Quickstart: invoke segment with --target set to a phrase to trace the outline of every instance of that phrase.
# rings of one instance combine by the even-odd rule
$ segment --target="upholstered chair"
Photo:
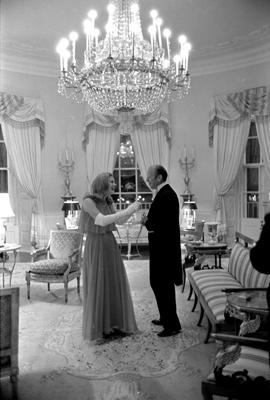
[[[217,353],[212,371],[209,374],[202,382],[202,394],[204,400],[211,400],[216,396],[220,396],[229,399],[238,399],[253,400],[257,398],[261,400],[266,400],[270,399],[270,376],[269,353],[267,349],[267,340],[263,338],[255,337],[238,336],[224,333],[214,333],[210,335],[222,345]]]
[[[49,242],[47,248],[39,249],[32,253],[32,262],[30,265],[25,277],[27,285],[27,296],[30,300],[30,285],[31,281],[42,282],[47,283],[48,287],[48,291],[50,291],[50,283],[63,283],[65,292],[65,301],[67,304],[68,298],[68,283],[77,277],[77,292],[80,293],[81,260],[82,238],[82,234],[77,230],[52,230],[50,233]]]

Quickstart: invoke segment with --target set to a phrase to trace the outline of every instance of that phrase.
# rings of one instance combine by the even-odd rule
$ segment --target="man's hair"
[[[155,165],[154,168],[155,174],[156,176],[161,175],[162,177],[162,181],[165,182],[167,180],[168,174],[165,168],[161,165]]]

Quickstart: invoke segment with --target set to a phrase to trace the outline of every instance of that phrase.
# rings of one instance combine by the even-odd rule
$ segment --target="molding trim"
[[[195,48],[191,54],[191,75],[196,76],[212,74],[259,64],[267,62],[270,62],[270,25],[264,25],[260,29],[250,32],[246,35],[235,37],[229,41],[210,47],[199,49]],[[33,47],[20,42],[8,41],[0,41],[0,68],[4,71],[8,71],[33,75],[57,78],[59,73],[59,64],[57,54],[50,51],[46,48],[42,49]]]

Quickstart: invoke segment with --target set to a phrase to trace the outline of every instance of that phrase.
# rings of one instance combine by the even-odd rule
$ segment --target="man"
[[[181,325],[178,318],[176,310],[175,285],[182,284],[181,252],[180,241],[179,212],[179,203],[177,195],[170,185],[166,183],[167,177],[167,172],[164,167],[157,165],[153,165],[148,169],[147,176],[147,181],[152,189],[158,191],[152,203],[147,216],[143,218],[142,222],[146,227],[148,232],[150,263],[150,284],[155,296],[160,316],[160,319],[151,321],[153,324],[163,326],[163,330],[157,335],[163,337],[175,335],[181,331]]]
[[[261,273],[270,274],[269,254],[270,234],[270,213],[267,213],[264,218],[264,223],[259,239],[254,247],[250,249],[250,259],[252,264],[255,269]],[[270,313],[269,311],[268,319],[268,340],[269,360],[270,364]],[[269,310],[270,310],[270,283],[267,290],[267,301]]]

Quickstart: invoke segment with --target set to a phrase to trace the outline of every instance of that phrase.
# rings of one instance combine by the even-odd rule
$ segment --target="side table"
[[[228,254],[228,247],[226,243],[206,243],[198,241],[198,242],[194,241],[190,241],[185,243],[186,248],[187,252],[187,257],[185,258],[189,261],[186,266],[186,260],[183,266],[183,279],[185,283],[186,277],[186,268],[193,267],[198,270],[201,269],[200,265],[207,256],[214,256],[214,264],[211,268],[217,268],[221,269],[221,259],[222,255]],[[190,300],[192,293],[192,288],[191,288],[188,296],[188,300]],[[182,293],[185,286],[183,284]]]
[[[0,254],[2,254],[2,266],[0,266],[0,272],[2,272],[2,284],[4,288],[5,286],[5,274],[9,274],[9,286],[11,286],[12,275],[16,264],[17,251],[21,248],[21,245],[15,244],[11,244],[7,243],[2,246],[0,246]],[[6,254],[8,254],[9,253],[13,253],[14,258],[10,268],[7,267],[6,258]]]
[[[227,299],[227,303],[225,313],[228,313],[230,316],[243,321],[240,326],[239,335],[242,336],[247,334],[256,332],[259,328],[262,320],[266,318],[269,312],[266,295],[268,289],[259,288],[257,289],[247,288],[237,290],[235,289],[230,292],[228,288]]]
[[[221,256],[227,253],[227,244],[225,243],[196,243],[188,242],[187,244],[186,242],[187,253],[188,255],[195,254],[196,257],[201,256],[214,256],[215,262],[213,266],[213,268],[222,268],[221,265]]]

